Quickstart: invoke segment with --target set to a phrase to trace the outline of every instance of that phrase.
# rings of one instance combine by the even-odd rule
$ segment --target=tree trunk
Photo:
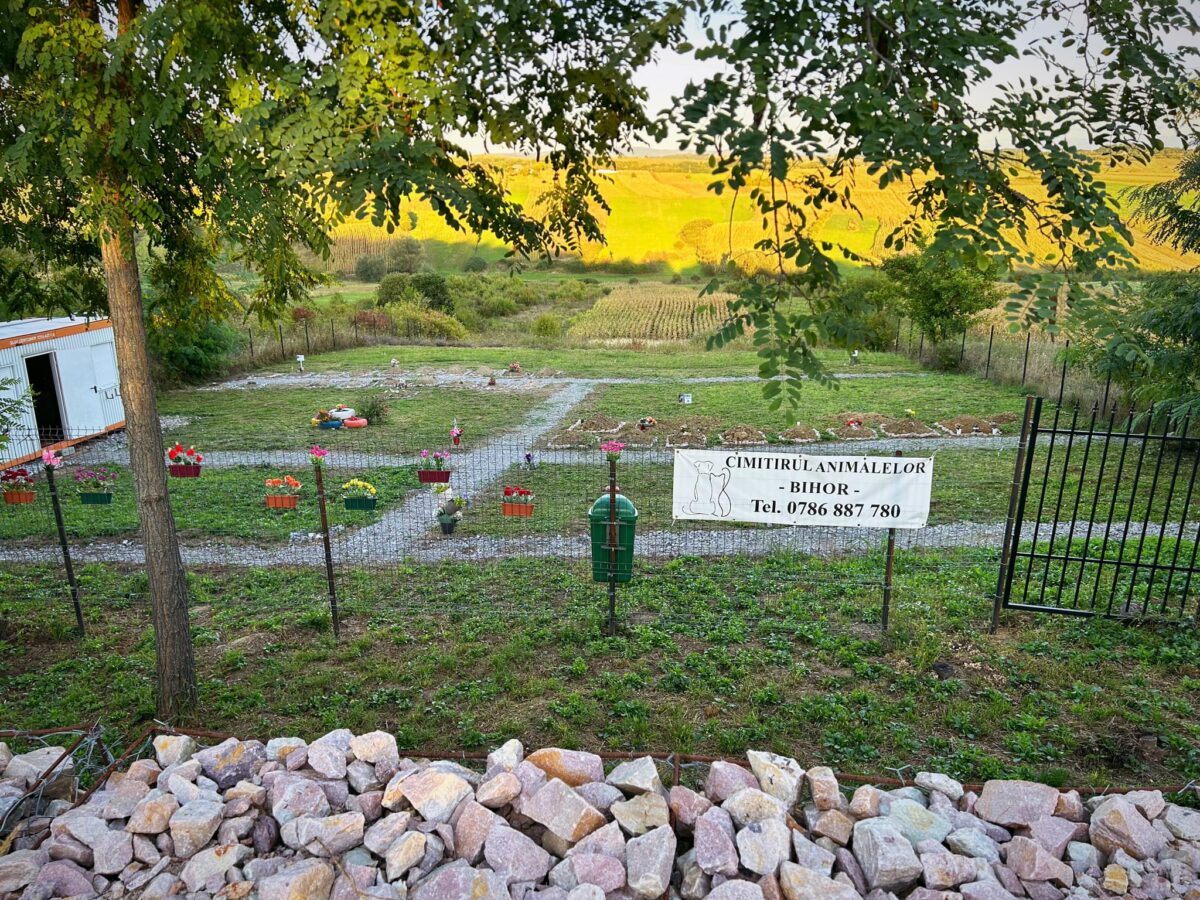
[[[163,444],[146,340],[142,295],[132,229],[128,227],[108,231],[100,238],[111,320],[113,324],[131,467],[134,480],[152,607],[155,636],[157,681],[156,704],[158,719],[171,722],[196,704],[197,696],[194,660],[188,611],[188,592],[168,493]]]

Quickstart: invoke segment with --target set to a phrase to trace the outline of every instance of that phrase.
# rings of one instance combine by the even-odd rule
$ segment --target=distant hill
[[[712,180],[705,159],[694,155],[624,156],[603,174],[603,194],[612,211],[602,217],[607,244],[586,247],[582,255],[585,264],[658,263],[668,271],[691,272],[706,263],[716,263],[727,252],[743,266],[752,267],[761,262],[752,246],[761,236],[762,222],[746,197],[717,196],[707,188]],[[861,215],[827,209],[813,226],[815,237],[839,243],[874,262],[884,257],[883,238],[909,211],[905,189],[894,185],[882,191],[863,172],[857,173],[852,195]],[[490,261],[502,257],[505,248],[491,236],[477,237],[453,231],[422,203],[414,202],[408,210],[409,234],[426,242],[431,261],[440,268],[457,269],[476,252]],[[1171,178],[1182,151],[1165,151],[1146,166],[1121,166],[1105,171],[1102,175],[1117,205],[1128,209],[1127,191],[1134,187]],[[547,185],[548,167],[531,159],[496,156],[486,158],[500,169],[514,199],[525,204],[535,199]],[[334,268],[349,273],[358,255],[380,251],[394,236],[363,221],[340,228]],[[1148,270],[1180,269],[1200,265],[1200,258],[1188,257],[1151,242],[1135,227],[1135,250],[1141,267]],[[1054,249],[1047,243],[1032,247],[1041,259]],[[1022,187],[1036,196],[1039,187],[1032,177]]]

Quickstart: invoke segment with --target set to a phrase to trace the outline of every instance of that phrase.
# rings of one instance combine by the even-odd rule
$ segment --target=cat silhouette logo
[[[692,494],[692,499],[685,504],[684,509],[690,515],[725,517],[730,515],[732,507],[727,491],[732,475],[728,467],[716,468],[712,462],[701,461],[693,463],[696,473]]]

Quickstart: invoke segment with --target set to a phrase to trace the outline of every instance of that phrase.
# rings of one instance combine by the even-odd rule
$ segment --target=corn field
[[[733,298],[728,294],[699,296],[697,287],[648,283],[618,286],[575,320],[569,331],[571,337],[591,339],[685,340],[697,335],[712,332],[725,317],[726,303]]]

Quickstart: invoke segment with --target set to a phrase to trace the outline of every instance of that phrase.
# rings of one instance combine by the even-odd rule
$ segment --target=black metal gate
[[[993,618],[994,630],[1002,608],[1074,615],[1200,623],[1200,570],[1196,553],[1200,543],[1200,490],[1197,486],[1200,438],[1189,436],[1188,420],[1173,426],[1153,411],[1118,413],[1054,407],[1043,422],[1043,399],[1030,397],[1027,401],[1013,477]]]

